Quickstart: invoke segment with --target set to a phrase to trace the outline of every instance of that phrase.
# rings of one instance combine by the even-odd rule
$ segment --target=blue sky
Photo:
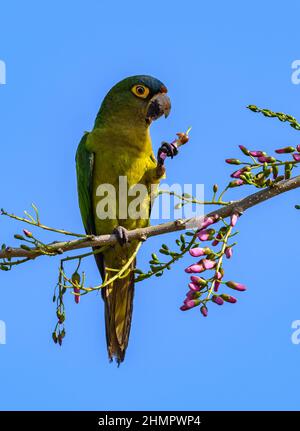
[[[153,125],[152,134],[155,151],[162,140],[171,140],[175,133],[192,125],[191,141],[174,160],[168,162],[168,183],[204,183],[207,189],[214,183],[225,184],[231,169],[223,163],[225,158],[238,156],[238,144],[268,151],[282,146],[300,144],[300,133],[277,121],[265,119],[246,110],[245,105],[252,104],[300,116],[299,100],[300,87],[291,83],[291,63],[300,58],[299,41],[299,3],[292,0],[287,8],[270,1],[262,2],[255,0],[248,4],[188,1],[114,2],[84,1],[18,2],[14,0],[1,5],[0,28],[0,57],[7,65],[7,84],[0,87],[0,108],[1,172],[0,205],[6,209],[20,214],[34,202],[38,205],[45,223],[75,231],[83,231],[77,203],[74,155],[83,131],[91,128],[102,98],[114,83],[127,76],[141,73],[156,76],[168,86],[173,108],[170,117]],[[150,280],[137,286],[131,339],[125,362],[120,368],[108,363],[106,354],[102,303],[99,295],[87,295],[77,307],[70,295],[67,299],[67,337],[62,349],[53,344],[50,335],[55,322],[55,310],[51,300],[57,276],[58,259],[42,258],[7,273],[1,273],[0,298],[0,319],[7,323],[7,345],[0,345],[0,409],[299,409],[300,346],[291,343],[292,321],[300,319],[300,294],[298,276],[299,248],[297,238],[300,215],[292,206],[300,201],[297,189],[251,210],[239,222],[239,244],[232,261],[227,264],[227,276],[245,283],[249,291],[240,295],[238,304],[210,308],[209,319],[201,318],[197,309],[182,314],[178,309],[186,291],[187,277],[183,270],[189,259],[179,264],[161,279]],[[148,240],[139,257],[139,266],[144,267],[151,252],[157,250],[162,242],[172,243],[176,235]],[[3,217],[0,221],[0,241],[13,245],[12,235],[22,226]],[[91,284],[97,284],[99,276],[91,258],[84,264]],[[55,240],[58,236],[40,233],[45,240]]]

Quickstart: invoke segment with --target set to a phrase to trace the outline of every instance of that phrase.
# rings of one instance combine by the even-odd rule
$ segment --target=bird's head
[[[98,127],[101,123],[105,124],[113,122],[116,124],[125,123],[129,126],[143,127],[148,128],[152,121],[157,119],[163,115],[166,117],[170,114],[171,104],[170,100],[167,94],[167,89],[165,85],[157,79],[150,76],[142,75],[137,75],[125,79],[116,84],[108,93],[103,101],[99,112],[97,116],[95,126]]]

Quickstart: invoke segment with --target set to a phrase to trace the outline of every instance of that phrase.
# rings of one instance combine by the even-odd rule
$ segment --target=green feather
[[[81,215],[85,230],[87,234],[95,234],[95,226],[94,219],[93,202],[92,198],[93,194],[93,180],[94,158],[94,153],[90,152],[86,149],[86,144],[89,133],[86,132],[79,143],[78,148],[76,154],[76,166],[77,176],[78,194],[79,204]]]

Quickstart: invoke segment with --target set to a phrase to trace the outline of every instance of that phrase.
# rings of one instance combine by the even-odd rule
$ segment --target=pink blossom
[[[300,145],[297,145],[296,148],[297,151],[300,152]]]
[[[193,300],[187,300],[185,303],[185,304],[188,308],[192,308],[200,304],[200,300],[196,299],[191,299]]]
[[[238,169],[238,170],[232,173],[231,176],[233,178],[239,178],[241,174],[242,174],[246,171],[243,169]]]
[[[293,157],[295,161],[299,162],[300,160],[300,154],[296,153],[292,155],[294,156]]]
[[[208,313],[208,310],[206,306],[202,306],[200,309],[201,312],[204,317],[207,317]]]
[[[201,223],[199,227],[199,229],[204,229],[210,225],[216,222],[219,216],[216,213],[216,215],[208,217],[205,217],[203,221]]]
[[[232,257],[233,253],[232,247],[226,247],[225,252],[226,258],[229,259]]]
[[[206,254],[204,248],[196,247],[198,248],[193,248],[189,250],[190,255],[194,257],[197,257],[202,256]]]
[[[240,150],[246,155],[249,155],[249,151],[245,146],[241,145],[239,145]]]
[[[191,289],[188,293],[187,291],[186,297],[189,299],[195,299],[199,297],[201,295],[200,292],[191,291]]]
[[[221,296],[224,301],[231,303],[236,303],[237,301],[238,300],[234,297],[230,295],[224,294],[221,295]]]
[[[219,288],[221,283],[219,281],[215,281],[214,286],[214,291],[217,292]]]
[[[216,246],[218,245],[220,241],[218,240],[222,239],[222,236],[219,232],[216,237],[212,243],[212,246]]]
[[[185,304],[181,306],[180,309],[182,311],[186,311],[190,309],[187,305],[186,306]]]
[[[295,148],[291,146],[287,146],[289,147],[279,148],[281,149],[277,149],[274,151],[278,154],[290,153],[295,151]]]
[[[200,286],[205,286],[207,285],[207,281],[204,279],[198,276],[192,276],[190,277],[192,282],[193,283]]]
[[[232,158],[228,159],[225,159],[225,162],[229,164],[237,165],[241,164],[240,160]]]
[[[213,295],[215,296],[212,297],[212,301],[216,303],[218,305],[223,305],[224,301],[220,296]]]
[[[258,161],[261,163],[271,163],[275,161],[276,161],[276,159],[272,157],[268,156],[260,156],[259,158],[258,156]]]
[[[188,285],[190,289],[190,290],[195,291],[199,291],[201,287],[195,283],[192,282],[188,284]]]
[[[236,224],[239,216],[237,213],[233,213],[231,217],[231,222],[230,224],[233,228]]]
[[[192,282],[188,284],[189,287],[191,291],[197,292],[201,290],[206,286],[204,285],[200,285]]]
[[[256,151],[250,151],[249,154],[254,157],[260,157],[265,155],[266,154],[262,151],[258,151],[260,150]]]
[[[230,189],[231,188],[240,186],[244,184],[244,181],[242,179],[238,179],[233,181],[232,180],[229,184]]]
[[[202,266],[207,270],[214,268],[216,266],[216,262],[212,260],[206,259],[202,259],[199,263],[200,265],[204,265]]]
[[[74,295],[75,297],[75,302],[77,305],[80,301],[80,296],[78,295]],[[74,293],[80,293],[80,289],[79,288],[75,288],[74,286]]]
[[[223,276],[221,272],[219,271],[217,271],[215,275],[215,277],[217,280],[221,280]]]
[[[226,281],[226,285],[231,288],[235,290],[241,291],[245,291],[246,289],[245,285],[243,285],[243,284],[232,281],[228,281],[227,283]]]
[[[33,234],[28,230],[27,229],[23,229],[23,232],[27,237],[32,238]]]
[[[188,273],[200,273],[204,271],[205,269],[203,265],[201,264],[195,264],[191,265],[185,269],[185,272]]]
[[[199,240],[204,241],[208,240],[210,237],[210,232],[208,230],[204,229],[198,232],[197,236]]]

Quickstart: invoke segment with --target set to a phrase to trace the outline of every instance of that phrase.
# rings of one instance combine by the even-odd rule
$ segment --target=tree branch
[[[188,229],[199,226],[204,217],[217,215],[221,218],[225,218],[230,216],[234,213],[242,214],[243,212],[252,207],[281,194],[300,187],[300,175],[290,179],[279,182],[268,188],[262,190],[209,213],[205,216],[192,219],[178,220],[157,225],[132,230],[128,232],[129,241],[136,240],[145,241],[150,237]],[[118,238],[113,234],[108,234],[99,236],[85,237],[68,241],[54,242],[47,245],[47,250],[54,254],[62,254],[65,252],[89,247],[106,246],[115,244]],[[8,247],[4,250],[0,250],[0,258],[15,258],[20,257],[33,259],[44,254],[39,248],[33,248],[30,250],[25,250],[21,248],[16,248]]]

